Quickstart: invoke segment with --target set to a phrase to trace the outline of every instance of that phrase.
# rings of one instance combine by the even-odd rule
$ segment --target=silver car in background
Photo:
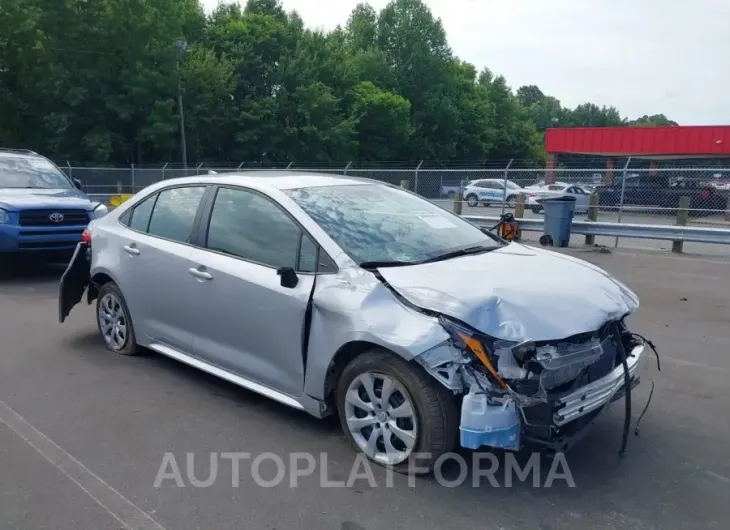
[[[370,180],[311,174],[253,176],[229,174],[167,180],[146,188],[103,218],[92,221],[60,282],[59,317],[63,322],[85,294],[89,304],[96,300],[96,321],[105,346],[113,352],[131,356],[145,347],[320,418],[336,412],[351,443],[375,462],[404,470],[418,457],[420,470],[430,470],[440,455],[459,445],[471,448],[486,446],[517,450],[531,442],[555,451],[569,446],[610,402],[631,393],[644,344],[625,328],[624,318],[638,307],[638,299],[627,287],[600,269],[572,257],[506,242],[408,191]]]

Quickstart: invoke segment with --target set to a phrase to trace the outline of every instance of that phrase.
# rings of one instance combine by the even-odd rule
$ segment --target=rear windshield
[[[441,255],[450,250],[474,246],[499,247],[499,243],[485,235],[480,229],[424,199],[400,189],[378,184],[364,184],[305,188],[290,190],[286,192],[352,259],[359,263],[388,261],[417,262]]]
[[[39,157],[14,156],[0,155],[0,188],[30,188],[53,189],[67,189],[72,187],[70,181],[59,169],[46,159]]]

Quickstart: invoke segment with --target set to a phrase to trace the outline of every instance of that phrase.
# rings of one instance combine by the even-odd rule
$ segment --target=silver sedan
[[[62,278],[59,293],[59,317],[62,322],[85,295],[88,303],[96,302],[96,319],[102,341],[111,352],[130,356],[150,349],[317,417],[338,414],[349,441],[373,461],[405,471],[418,458],[418,470],[430,470],[439,457],[459,444],[469,448],[485,446],[516,450],[530,440],[555,451],[571,444],[598,413],[638,382],[637,367],[644,345],[627,330],[623,319],[638,307],[638,298],[622,283],[585,261],[505,241],[406,190],[369,180],[311,174],[253,176],[244,174],[203,176],[160,182],[143,190],[102,219],[92,220]]]

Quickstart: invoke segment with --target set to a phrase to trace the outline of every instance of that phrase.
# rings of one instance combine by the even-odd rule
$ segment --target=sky
[[[634,119],[645,114],[663,114],[683,125],[730,124],[730,0],[529,0],[424,0],[435,16],[442,19],[452,51],[463,60],[503,75],[515,91],[521,85],[534,84],[569,108],[585,102],[617,107],[622,116]],[[329,29],[344,23],[359,0],[281,0],[286,10],[297,10],[307,26]],[[214,9],[219,0],[201,0],[206,9]],[[368,0],[379,11],[389,0]]]

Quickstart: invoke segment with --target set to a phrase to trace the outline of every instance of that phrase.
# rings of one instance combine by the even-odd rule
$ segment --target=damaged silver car
[[[632,394],[645,341],[627,330],[624,319],[638,307],[637,295],[601,269],[569,256],[508,242],[405,190],[365,179],[307,174],[227,174],[169,180],[150,186],[104,217],[91,222],[60,282],[59,317],[62,323],[85,295],[88,303],[96,302],[96,318],[103,343],[113,352],[132,356],[145,347],[320,418],[336,412],[351,443],[375,462],[404,470],[418,453],[420,467],[431,467],[439,456],[459,444],[467,448],[496,447],[517,450],[529,443],[559,451],[574,442],[610,402]]]

